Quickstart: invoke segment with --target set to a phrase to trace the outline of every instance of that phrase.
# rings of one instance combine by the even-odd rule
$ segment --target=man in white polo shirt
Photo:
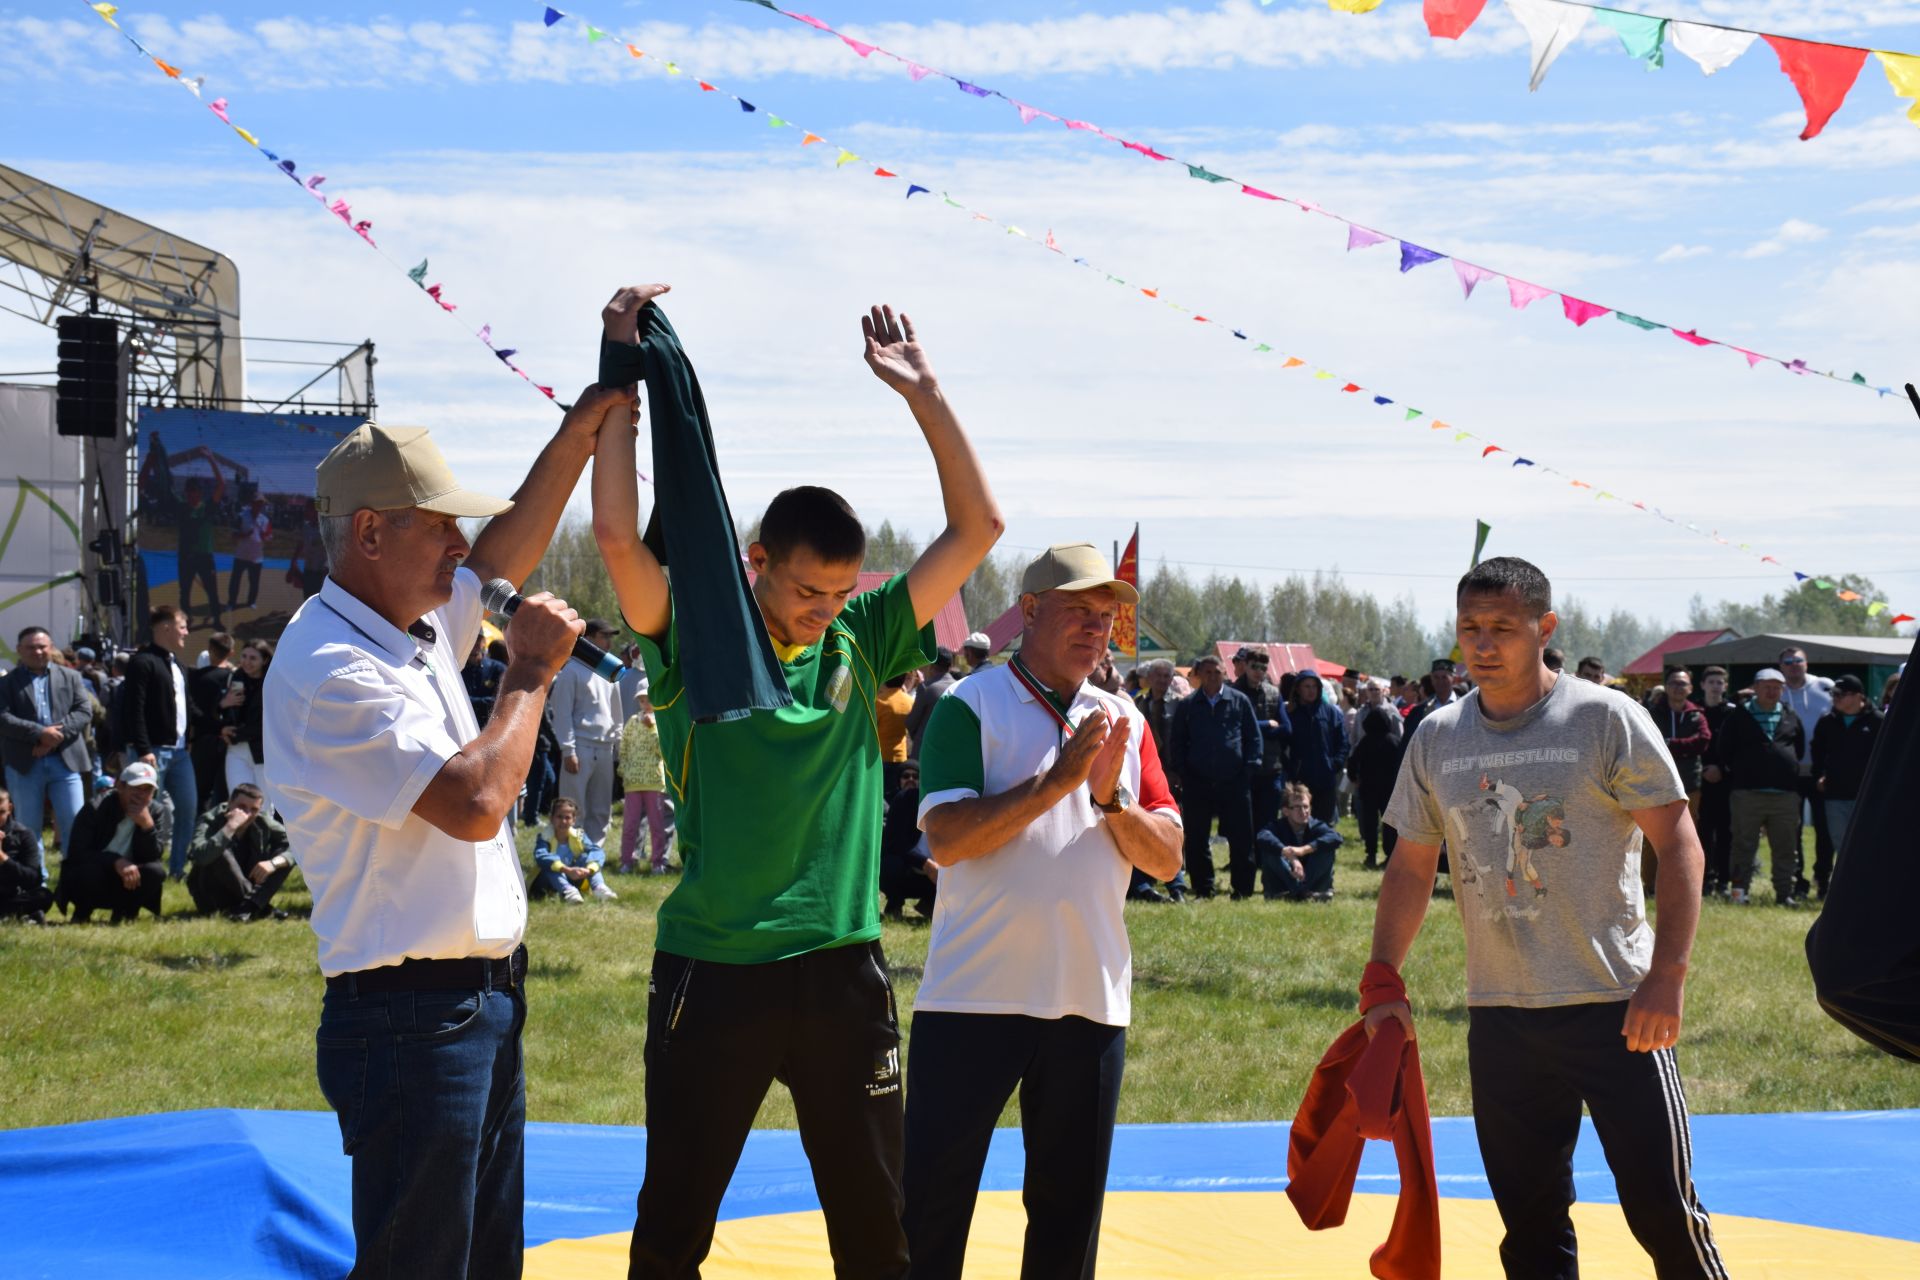
[[[1132,869],[1168,881],[1182,868],[1180,819],[1143,714],[1129,699],[1097,690],[1086,679],[1106,654],[1118,605],[1138,603],[1135,588],[1117,580],[1095,548],[1084,543],[1053,546],[1028,566],[1022,580],[1023,639],[1013,660],[962,681],[936,705],[923,742],[920,821],[941,874],[928,955],[913,1018],[906,1115],[905,1221],[915,1280],[958,1278],[992,1129],[1014,1088],[1019,1087],[1026,1154],[1024,1198],[1029,1215],[1023,1276],[1092,1275],[1130,1012],[1131,955],[1122,912]]]
[[[548,687],[583,627],[572,609],[543,592],[524,601],[507,626],[510,660],[485,731],[478,730],[461,674],[481,622],[483,580],[521,581],[535,569],[608,414],[635,415],[633,389],[590,388],[568,414],[511,503],[461,489],[424,428],[359,426],[317,468],[316,499],[331,575],[288,625],[266,681],[265,764],[267,787],[312,894],[325,992],[317,1040],[318,1076],[353,1161],[354,1277],[518,1277],[521,1271],[523,1202],[525,898],[521,867],[505,822],[528,770]],[[471,548],[457,520],[493,516]]]

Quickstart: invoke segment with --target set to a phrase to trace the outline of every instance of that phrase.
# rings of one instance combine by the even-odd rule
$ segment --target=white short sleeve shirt
[[[312,892],[320,967],[327,976],[396,964],[408,958],[444,959],[510,956],[525,935],[526,899],[519,861],[505,824],[491,839],[477,843],[454,838],[411,812],[438,770],[480,733],[460,673],[481,624],[480,582],[470,570],[457,570],[451,601],[405,631],[395,627],[331,579],[293,616],[266,677],[263,755],[267,795],[284,820],[293,854]]]

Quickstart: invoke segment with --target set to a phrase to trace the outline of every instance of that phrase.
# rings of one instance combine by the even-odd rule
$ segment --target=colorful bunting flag
[[[1563,310],[1567,318],[1577,326],[1582,326],[1591,320],[1608,313],[1610,308],[1577,299],[1567,295],[1562,295]]]
[[[1579,35],[1594,11],[1582,5],[1561,3],[1561,0],[1505,0],[1509,8],[1528,34],[1532,50],[1532,66],[1529,83],[1529,91],[1536,91],[1559,54]]]
[[[1775,50],[1781,65],[1803,100],[1807,115],[1807,125],[1799,137],[1808,141],[1820,133],[1844,100],[1865,61],[1868,50],[1797,40],[1777,35],[1762,35],[1763,39]]]
[[[1603,8],[1594,11],[1594,19],[1616,31],[1626,52],[1631,56],[1645,62],[1650,70],[1664,66],[1663,42],[1667,19]]]
[[[923,193],[929,193],[929,189],[919,185],[910,183],[907,189],[906,198],[910,199],[913,195]]]
[[[1403,274],[1418,266],[1430,263],[1447,256],[1402,240],[1399,271]]]
[[[1388,240],[1392,238],[1356,225],[1349,224],[1347,249],[1351,251],[1357,248],[1370,247]]]
[[[839,152],[838,156],[835,162],[835,167],[838,168],[859,159],[857,155],[843,148]]]
[[[1232,180],[1221,175],[1211,172],[1203,167],[1196,165],[1190,164],[1186,166],[1190,177],[1210,183],[1226,183]]]
[[[1876,51],[1875,55],[1880,61],[1891,87],[1897,96],[1917,100],[1907,113],[1907,119],[1920,126],[1920,58],[1913,55]]]
[[[1550,295],[1552,290],[1511,277],[1507,277],[1511,308],[1524,309],[1534,301]]]
[[[1355,14],[1361,14],[1373,11],[1381,4],[1383,0],[1328,0],[1329,8],[1334,11]]]
[[[1424,0],[1424,16],[1430,35],[1436,38],[1456,39],[1471,26],[1483,10],[1486,0]]]
[[[1652,330],[1666,327],[1655,322],[1623,312],[1615,310],[1614,317],[1618,320],[1644,330]]]
[[[1674,48],[1697,63],[1704,74],[1709,76],[1729,65],[1743,54],[1757,38],[1757,33],[1675,20],[1670,23],[1667,39]]]
[[[1463,297],[1470,299],[1476,284],[1497,274],[1493,272],[1455,258],[1451,260],[1463,291]]]
[[[548,7],[544,11],[543,20],[546,27],[550,28],[567,16],[556,8]]]

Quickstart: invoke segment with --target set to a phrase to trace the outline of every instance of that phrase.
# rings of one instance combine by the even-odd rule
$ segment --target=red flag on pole
[[[1113,628],[1113,642],[1123,656],[1137,659],[1137,619],[1135,606],[1123,604],[1119,608]],[[1115,578],[1139,589],[1138,550],[1138,524],[1115,570]]]

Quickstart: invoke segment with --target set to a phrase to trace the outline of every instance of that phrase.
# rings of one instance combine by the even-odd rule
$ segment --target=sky
[[[588,4],[575,11],[611,34],[595,45],[573,19],[547,30],[538,4],[126,3],[119,20],[230,105],[231,117],[373,222],[374,253],[75,1],[0,5],[0,161],[218,249],[239,265],[246,335],[375,341],[381,421],[428,425],[467,484],[510,492],[559,416],[473,339],[480,324],[565,401],[594,378],[598,310],[618,285],[657,280],[707,395],[734,513],[747,519],[790,483],[831,484],[865,516],[930,536],[944,519],[932,461],[905,407],[864,367],[857,319],[875,301],[908,311],[1009,517],[1003,550],[1141,534],[1143,557],[1263,581],[1321,569],[1443,620],[1478,517],[1494,526],[1487,553],[1525,555],[1586,605],[1683,622],[1691,595],[1751,600],[1794,584],[1759,555],[1814,574],[1868,573],[1897,611],[1920,614],[1920,532],[1911,518],[1916,418],[1908,403],[1603,319],[1575,328],[1552,298],[1517,312],[1496,280],[1466,299],[1446,262],[1401,274],[1394,244],[1349,252],[1341,224],[1243,194],[928,78],[739,0]],[[1638,315],[1899,389],[1920,331],[1920,135],[1874,59],[1822,136],[1803,143],[1801,103],[1765,43],[1710,79],[1679,53],[1651,72],[1594,23],[1529,94],[1526,34],[1498,0],[1459,42],[1430,39],[1412,0],[1349,16],[1301,0],[938,5],[938,18],[868,0],[806,0],[818,16],[864,41],[1420,244]],[[1658,0],[1645,12],[1920,53],[1920,1]],[[0,372],[51,368],[52,332],[0,313]],[[1637,499],[1753,549],[1746,554],[1592,493]],[[424,257],[458,312],[441,313],[401,272]],[[252,365],[248,393],[290,392],[299,369]],[[993,217],[993,224],[904,189],[910,180]],[[1510,455],[1546,462],[1594,489],[1511,466]],[[1310,363],[1288,371],[1256,342]],[[751,115],[695,77],[755,103]],[[1436,417],[1483,438],[1457,443]]]

